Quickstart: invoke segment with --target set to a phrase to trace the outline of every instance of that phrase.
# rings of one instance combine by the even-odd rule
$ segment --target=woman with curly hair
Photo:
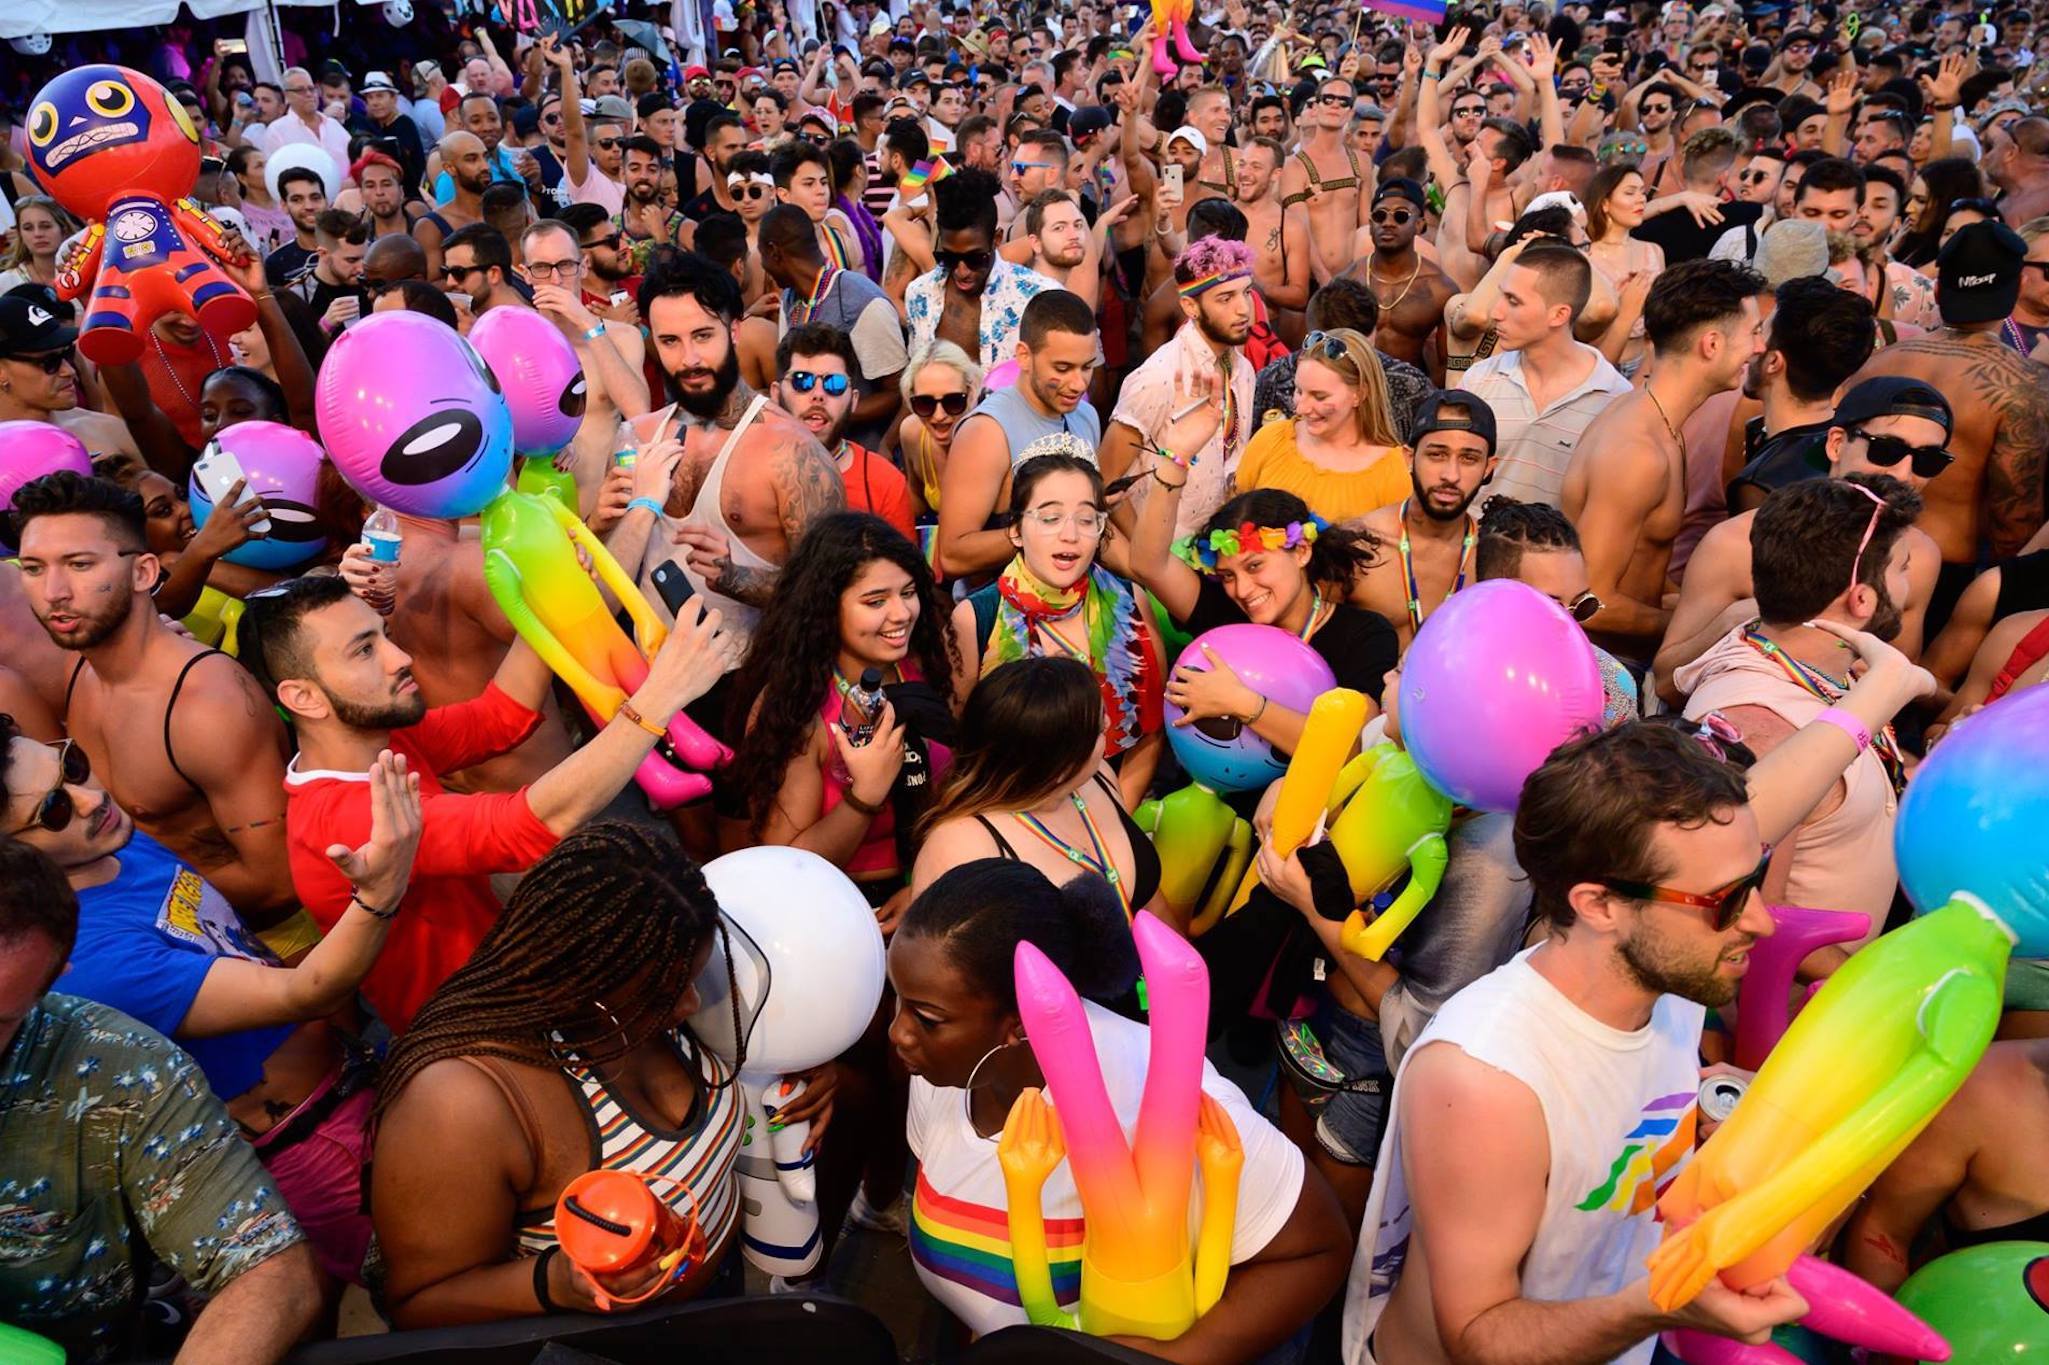
[[[401,1328],[453,1325],[565,1311],[597,1312],[598,1293],[632,1296],[654,1286],[646,1276],[596,1285],[560,1254],[554,1214],[563,1188],[586,1172],[602,1168],[661,1178],[655,1193],[701,1229],[707,1253],[658,1292],[681,1298],[737,1286],[738,1184],[744,1106],[728,1066],[695,1039],[689,1021],[701,1006],[695,983],[724,934],[718,903],[698,867],[664,833],[610,819],[574,831],[530,870],[469,960],[436,990],[392,1048],[379,1088],[370,1199],[392,1321]]]
[[[870,513],[846,512],[823,518],[803,535],[756,630],[754,647],[732,690],[745,714],[734,716],[734,729],[744,733],[720,786],[733,800],[723,846],[763,843],[801,847],[839,865],[879,907],[901,891],[912,853],[905,839],[947,760],[955,707],[971,681],[948,623],[945,602],[929,569],[910,541]],[[844,701],[869,669],[881,675],[887,698],[871,741],[854,747],[840,721]]]

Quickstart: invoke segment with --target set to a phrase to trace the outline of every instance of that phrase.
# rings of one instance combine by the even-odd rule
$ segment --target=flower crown
[[[1284,527],[1262,527],[1248,520],[1236,528],[1215,530],[1202,539],[1191,539],[1188,546],[1195,566],[1204,572],[1214,572],[1220,560],[1259,549],[1278,550],[1313,544],[1329,523],[1312,514],[1308,520],[1290,522]]]

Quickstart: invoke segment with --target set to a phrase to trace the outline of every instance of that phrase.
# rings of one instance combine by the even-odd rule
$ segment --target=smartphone
[[[1169,163],[1163,167],[1163,175],[1165,184],[1171,188],[1175,196],[1182,196],[1184,192],[1184,169],[1179,163]]]
[[[243,468],[234,455],[213,442],[208,445],[193,466],[192,479],[217,509],[226,506],[228,496],[236,484],[245,480]],[[271,529],[271,519],[266,515],[252,525],[252,532],[258,536],[267,535]],[[240,503],[259,501],[256,492],[245,485]]]
[[[1602,45],[1602,51],[1606,54],[1612,56],[1623,56],[1626,50],[1626,43],[1624,39],[1611,37],[1605,40]]]
[[[628,291],[618,290],[611,293],[609,297],[610,306],[619,307],[630,301],[632,296]]]
[[[245,54],[249,51],[246,39],[224,38],[217,41],[217,50],[223,54]]]
[[[675,619],[683,619],[684,608],[695,594],[695,588],[679,563],[672,559],[657,566],[651,571],[650,578],[662,601]]]

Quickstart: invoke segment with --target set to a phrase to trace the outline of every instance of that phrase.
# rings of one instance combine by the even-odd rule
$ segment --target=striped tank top
[[[624,1171],[679,1180],[694,1198],[707,1247],[716,1253],[734,1232],[741,1211],[735,1169],[741,1142],[743,1111],[739,1089],[723,1061],[679,1032],[671,1036],[679,1061],[699,1079],[697,1095],[680,1129],[670,1130],[625,1106],[592,1070],[572,1058],[564,1062],[563,1072],[583,1098],[592,1142],[592,1169]],[[521,1254],[535,1255],[557,1244],[553,1207],[520,1213],[517,1223]],[[658,1180],[649,1187],[681,1215],[687,1215],[691,1204],[681,1188]]]

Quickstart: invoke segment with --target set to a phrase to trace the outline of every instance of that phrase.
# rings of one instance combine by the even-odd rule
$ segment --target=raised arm
[[[1535,82],[1538,102],[1541,151],[1564,143],[1565,127],[1555,81],[1558,59],[1558,48],[1555,42],[1543,34],[1534,34],[1530,39],[1533,57],[1528,73]]]
[[[1425,152],[1430,174],[1445,191],[1448,199],[1452,188],[1462,177],[1462,171],[1445,142],[1439,101],[1445,63],[1462,50],[1470,31],[1464,27],[1455,27],[1443,42],[1432,49],[1425,58],[1418,92],[1417,111],[1417,137]]]
[[[561,83],[562,107],[565,141],[562,163],[565,178],[572,188],[582,186],[590,175],[589,141],[586,121],[580,107],[580,86],[571,53],[561,48],[551,36],[542,40],[541,49],[545,60],[556,68]]]

